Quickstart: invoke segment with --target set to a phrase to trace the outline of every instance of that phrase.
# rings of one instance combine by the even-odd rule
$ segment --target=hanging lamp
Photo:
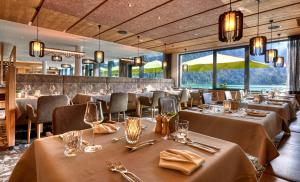
[[[182,70],[183,72],[187,72],[188,70],[188,66],[189,68],[188,64],[182,64]],[[186,50],[188,49],[184,49],[185,54],[186,52]]]
[[[52,55],[51,58],[52,61],[56,61],[61,62],[62,60],[62,56],[58,55]]]
[[[137,57],[134,58],[134,65],[137,66],[141,66],[143,62],[142,58],[139,54],[139,41],[140,43],[139,39],[140,41],[140,36],[137,36],[138,40],[138,53]]]
[[[240,11],[232,11],[231,2],[231,0],[230,1],[230,10],[224,13],[219,16],[219,40],[223,42],[229,42],[236,41],[240,40],[243,36],[243,13]]]
[[[162,68],[163,70],[167,68],[168,64],[167,65],[166,51],[166,43],[164,43],[164,53],[163,57],[164,59],[162,63]]]
[[[39,33],[38,18],[39,14],[38,16],[39,9],[37,7],[36,11],[37,11],[36,21],[37,19],[36,30],[36,40],[30,41],[29,46],[29,55],[32,57],[44,57],[45,44],[43,42],[39,41]]]
[[[263,55],[266,53],[266,49],[267,39],[265,36],[260,36],[259,33],[259,14],[260,0],[257,0],[258,4],[258,8],[257,23],[257,36],[250,39],[250,53],[252,56],[256,56]]]
[[[98,25],[99,32],[98,37],[99,35],[98,40],[99,42],[98,43],[99,47],[97,51],[94,51],[94,59],[96,63],[104,63],[104,51],[101,51],[101,43],[100,38],[101,30],[100,32],[101,26],[102,25]]]
[[[270,20],[270,24],[271,24],[269,28],[271,31],[271,39],[270,43],[271,47],[270,49],[266,51],[265,58],[265,63],[270,63],[270,62],[274,63],[275,62],[277,57],[278,57],[278,51],[277,49],[273,49],[272,46],[272,37],[273,27],[274,29],[273,24],[273,20]]]
[[[283,56],[277,56],[275,62],[274,63],[274,67],[284,67],[284,63],[285,61]],[[279,39],[281,34],[278,34],[278,39]],[[278,50],[279,48],[279,40],[278,42]]]

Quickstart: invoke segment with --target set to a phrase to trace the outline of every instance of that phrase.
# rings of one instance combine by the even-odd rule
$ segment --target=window
[[[207,52],[201,52],[184,54],[180,55],[180,69],[179,67],[181,74],[181,85],[182,87],[203,88],[212,88],[213,76],[213,51],[209,51]],[[184,64],[188,66],[187,71],[186,69],[183,73],[182,68]]]
[[[145,65],[144,66],[144,71],[143,78],[163,78],[163,75],[162,62],[164,58],[163,54],[158,54],[160,55],[148,55],[144,56]]]
[[[268,91],[269,90],[274,89],[278,89],[283,90],[287,89],[287,76],[288,78],[286,67],[274,67],[273,63],[269,63],[269,64],[264,63],[264,56],[250,56],[250,90]],[[279,56],[283,56],[285,60],[285,65],[288,61],[288,41],[283,41],[279,42],[276,42],[272,43],[272,48],[278,49],[278,54]],[[262,65],[258,67],[256,66],[252,66],[255,64],[260,64]],[[267,44],[267,45],[268,50],[271,46],[271,44]]]
[[[217,88],[221,88],[240,89],[244,89],[245,57],[245,48],[240,48],[238,49],[232,49],[217,51],[217,85],[216,83]]]
[[[100,67],[99,72],[101,73],[99,73],[100,77],[108,77],[108,63],[106,62],[102,63],[101,62]]]

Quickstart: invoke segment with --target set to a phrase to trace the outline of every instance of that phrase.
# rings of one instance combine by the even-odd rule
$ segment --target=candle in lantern
[[[141,123],[139,118],[128,118],[125,122],[125,133],[126,141],[130,144],[134,144],[138,142],[140,136],[141,130]]]

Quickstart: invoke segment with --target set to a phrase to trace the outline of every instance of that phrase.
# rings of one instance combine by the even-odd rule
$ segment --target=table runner
[[[144,132],[141,138],[142,142],[147,139],[157,138],[158,142],[152,146],[149,146],[131,153],[125,149],[126,141],[121,141],[117,143],[111,143],[111,138],[123,135],[123,126],[118,133],[105,135],[96,135],[94,143],[103,145],[103,150],[93,153],[82,153],[75,157],[68,158],[63,155],[63,142],[56,136],[35,140],[31,146],[26,151],[16,166],[10,178],[10,181],[41,181],[39,182],[68,181],[124,181],[121,176],[108,170],[105,163],[107,161],[119,161],[123,162],[127,169],[133,172],[145,181],[153,181],[157,182],[162,181],[218,181],[222,182],[241,181],[256,181],[256,170],[240,147],[233,143],[192,132],[189,132],[189,137],[195,140],[207,143],[222,148],[219,152],[213,155],[170,140],[164,140],[159,136],[154,134],[154,123],[143,121],[143,123],[149,127]],[[205,162],[202,166],[189,176],[176,171],[158,167],[159,157],[159,152],[170,148],[189,150],[205,158]],[[91,130],[84,130],[84,138],[90,141],[91,137]]]
[[[179,114],[180,119],[187,120],[190,122],[190,130],[195,132],[233,142],[239,144],[244,151],[249,154],[258,158],[258,159],[261,164],[265,164],[277,157],[279,154],[276,148],[273,143],[275,136],[283,130],[289,132],[287,125],[281,120],[277,118],[275,113],[271,112],[265,117],[257,117],[250,116],[256,119],[249,119],[237,117],[231,117],[227,115],[221,114],[204,114],[197,111],[186,111],[180,111]]]

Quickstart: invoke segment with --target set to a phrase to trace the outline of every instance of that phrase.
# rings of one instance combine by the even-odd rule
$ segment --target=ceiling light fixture
[[[94,59],[96,63],[104,63],[104,53],[105,52],[101,51],[101,44],[100,37],[101,33],[100,28],[101,30],[101,25],[98,25],[99,32],[98,37],[99,35],[98,40],[99,42],[98,43],[99,47],[97,51],[94,52]]]
[[[82,59],[82,64],[92,64],[96,63],[94,60],[90,59]]]
[[[164,52],[163,57],[162,68],[163,70],[167,68],[168,64],[167,62],[166,51],[166,45],[168,44],[164,43]]]
[[[33,57],[44,57],[45,44],[43,42],[39,41],[39,32],[38,19],[38,15],[37,13],[37,17],[36,21],[37,19],[36,28],[36,40],[30,41],[29,46],[29,55]],[[37,8],[36,7],[36,11],[39,12],[39,9]]]
[[[187,72],[188,70],[188,66],[189,68],[188,64],[182,64],[182,72]],[[185,47],[184,52],[185,54],[187,50],[187,49]]]
[[[49,70],[56,71],[59,69],[56,67],[49,67]]]
[[[274,63],[275,62],[277,57],[278,57],[278,51],[277,49],[273,49],[272,46],[272,41],[273,25],[273,20],[270,20],[270,24],[271,24],[269,29],[271,30],[271,37],[270,44],[271,48],[270,49],[266,51],[265,58],[265,63],[270,63],[270,62]]]
[[[67,57],[71,57],[73,56],[77,58],[80,58],[85,56],[85,52],[81,52],[75,51],[65,50],[53,48],[45,48],[45,54],[50,54],[59,55]]]
[[[126,35],[127,33],[128,32],[124,30],[120,30],[116,32],[122,35]]]
[[[220,15],[219,20],[219,40],[223,42],[227,42],[236,41],[240,40],[243,36],[243,13],[240,11],[232,11],[231,2],[231,0],[230,1],[230,10]]]
[[[284,67],[284,61],[285,63],[284,58],[283,56],[277,56],[275,62],[274,63],[274,67]],[[278,50],[280,45],[279,44],[280,44],[278,40],[278,48]],[[279,39],[281,34],[278,34],[278,39]]]
[[[143,62],[143,60],[141,56],[139,54],[139,48],[140,36],[137,36],[138,42],[138,53],[137,57],[134,58],[134,65],[137,66],[141,66]]]
[[[61,62],[62,60],[62,56],[58,55],[52,55],[51,58],[52,61],[56,61]]]
[[[71,64],[61,64],[61,68],[68,69],[66,68],[71,68],[72,67]]]
[[[258,4],[257,10],[258,8],[257,23],[257,36],[250,39],[250,53],[252,56],[256,56],[263,55],[266,53],[266,49],[267,39],[265,36],[259,36],[259,14],[260,0],[257,0]]]

